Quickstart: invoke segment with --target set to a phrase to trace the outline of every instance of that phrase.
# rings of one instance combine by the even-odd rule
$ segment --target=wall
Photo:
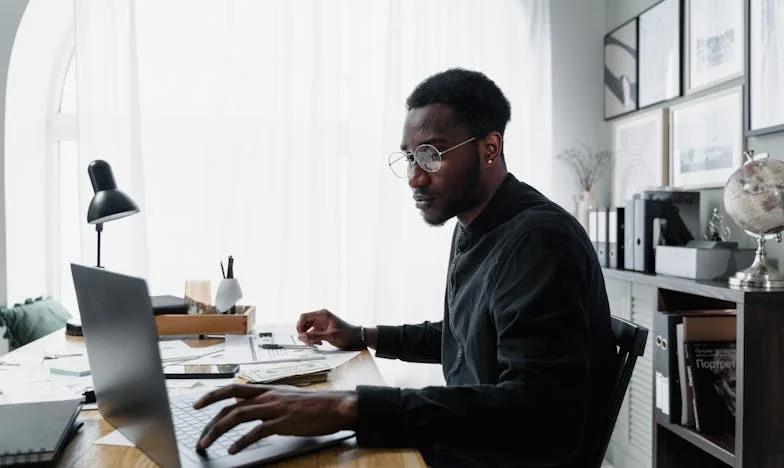
[[[601,92],[603,80],[603,52],[602,43],[605,32],[605,0],[554,0],[550,2],[552,63],[552,102],[553,154],[555,155],[579,142],[587,144],[595,150],[609,149],[609,139],[603,118],[603,97]],[[553,163],[551,198],[569,211],[574,212],[575,202],[573,197],[580,192],[569,166],[564,162],[556,159]],[[609,200],[609,177],[605,177],[597,187],[598,202],[605,205]]]
[[[709,219],[714,207],[718,207],[732,231],[731,240],[738,241],[741,247],[756,247],[756,241],[745,233],[726,216],[723,207],[723,189],[717,188],[701,190],[701,205],[700,222],[703,227]],[[662,0],[606,0],[606,27],[605,34],[623,24]],[[761,152],[766,152],[777,159],[784,159],[784,132],[781,133],[748,138],[746,142],[746,148]],[[765,245],[768,250],[768,257],[773,265],[777,265],[784,252],[784,246],[775,242],[769,242]],[[737,86],[743,83],[743,79],[739,78],[709,89],[704,93],[695,93],[693,97],[697,97],[702,94],[707,94],[727,88]],[[687,98],[680,98],[649,107],[652,108],[669,107],[676,103],[692,99],[692,94]],[[611,142],[611,126],[607,125],[606,129],[608,142]]]
[[[6,257],[7,247],[5,234],[6,230],[5,215],[6,198],[5,189],[5,118],[6,86],[8,70],[12,46],[15,38],[17,29],[23,13],[29,0],[1,0],[0,5],[0,305],[5,305],[7,301],[7,264]],[[0,356],[7,351],[7,343],[4,339],[0,338]],[[0,336],[1,338],[5,328],[0,327]]]

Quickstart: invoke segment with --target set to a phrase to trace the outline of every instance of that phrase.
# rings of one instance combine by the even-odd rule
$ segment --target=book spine
[[[695,386],[693,371],[693,360],[694,358],[693,353],[688,342],[687,342],[683,348],[684,352],[686,366],[686,371],[688,382],[688,386],[690,390],[695,424],[697,431],[701,430],[698,410],[697,397],[697,392]]]

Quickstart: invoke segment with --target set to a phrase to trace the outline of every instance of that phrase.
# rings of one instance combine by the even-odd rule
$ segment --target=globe
[[[749,159],[737,170],[730,176],[725,185],[723,202],[727,214],[742,228],[752,234],[763,235],[774,234],[784,230],[784,162],[770,158],[765,155],[760,155]]]
[[[746,153],[747,161],[729,177],[725,185],[723,202],[727,214],[750,235],[756,238],[758,247],[754,261],[751,266],[737,273],[728,279],[731,286],[773,289],[784,288],[784,276],[767,263],[765,244],[766,239],[775,239],[781,243],[784,229],[784,162],[769,158],[767,154],[755,155],[750,151]]]

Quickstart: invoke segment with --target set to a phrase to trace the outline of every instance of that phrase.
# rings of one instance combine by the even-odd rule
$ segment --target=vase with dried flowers
[[[567,163],[572,169],[582,193],[575,197],[576,207],[575,216],[587,231],[588,227],[588,218],[590,209],[596,206],[594,195],[592,191],[593,187],[611,163],[612,157],[611,152],[607,150],[595,152],[587,145],[583,143],[578,143],[574,146],[566,149],[558,154],[557,158]]]

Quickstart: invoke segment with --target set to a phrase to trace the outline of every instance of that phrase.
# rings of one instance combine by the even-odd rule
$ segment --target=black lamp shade
[[[110,221],[140,212],[138,205],[126,194],[116,188],[116,183],[109,164],[101,160],[97,160],[90,163],[88,167],[88,172],[95,193],[88,208],[87,218],[88,224],[98,224]]]

